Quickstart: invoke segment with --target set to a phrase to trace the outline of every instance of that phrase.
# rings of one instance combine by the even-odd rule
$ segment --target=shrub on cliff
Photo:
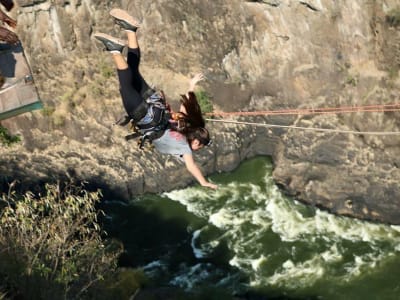
[[[0,213],[0,278],[2,278],[2,286],[8,291],[8,295],[19,296],[24,299],[84,299],[86,294],[93,293],[89,290],[94,287],[106,276],[112,275],[117,266],[117,259],[121,250],[121,246],[111,242],[105,242],[102,238],[102,232],[97,220],[99,212],[94,208],[100,197],[100,192],[89,193],[80,188],[70,187],[62,191],[58,186],[48,185],[45,194],[37,197],[30,193],[26,193],[22,198],[10,192],[0,198],[3,206]]]
[[[386,21],[388,22],[390,26],[396,27],[400,25],[400,8],[396,8],[398,9],[394,9],[390,11],[389,11],[386,17]]]
[[[0,144],[4,145],[5,146],[10,146],[11,144],[16,143],[20,141],[20,137],[19,136],[11,135],[8,131],[8,129],[4,127],[0,124]]]
[[[200,90],[195,92],[196,96],[197,99],[201,109],[202,113],[209,113],[213,112],[213,105],[209,96],[204,90]]]

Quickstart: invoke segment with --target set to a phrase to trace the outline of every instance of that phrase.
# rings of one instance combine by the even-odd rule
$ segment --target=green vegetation
[[[131,297],[140,290],[140,288],[144,285],[148,283],[148,279],[141,270],[125,269],[120,268],[113,276],[108,276],[102,283],[102,284],[92,291],[92,295],[87,298],[99,300],[121,299],[132,299]]]
[[[67,90],[62,96],[61,94],[60,101],[65,104],[70,109],[76,108],[75,107],[76,105],[74,97],[77,93],[77,91],[75,88]]]
[[[386,22],[391,26],[396,27],[400,25],[400,8],[390,10],[386,16]]]
[[[41,111],[42,115],[48,117],[52,115],[55,111],[55,108],[52,106],[45,105]]]
[[[0,125],[0,142],[2,145],[9,146],[14,143],[16,143],[20,141],[21,140],[19,136],[9,134],[8,129]]]
[[[85,88],[85,92],[89,98],[94,99],[98,104],[98,99],[101,98],[101,99],[110,98],[118,94],[118,90],[119,84],[117,80],[116,72],[113,66],[113,64],[102,56],[97,58],[93,63],[92,75],[89,82],[87,83]]]
[[[195,91],[196,97],[200,106],[201,110],[203,114],[213,112],[213,106],[209,96],[204,90],[200,90],[196,92]]]
[[[117,263],[122,247],[119,242],[104,239],[107,233],[102,232],[98,218],[103,212],[96,209],[101,197],[100,192],[87,192],[81,187],[69,186],[63,189],[58,185],[46,185],[45,191],[37,196],[29,192],[21,196],[17,195],[11,187],[9,192],[0,196],[0,299],[38,299],[42,300],[65,299],[94,299],[98,300],[121,299],[133,299],[141,289],[148,287],[148,299],[159,299],[160,293],[154,282],[150,282],[142,270],[126,268],[118,268]],[[195,300],[208,299],[231,299],[229,293],[215,288],[200,287],[197,291],[189,293],[177,288],[172,288],[173,298],[177,300],[191,299]]]
[[[397,78],[398,76],[399,71],[399,67],[396,65],[389,67],[388,73],[389,79],[391,79],[392,80]]]
[[[60,114],[59,112],[58,114],[54,114],[52,120],[53,124],[57,127],[60,127],[65,125],[65,120],[66,120],[65,116]]]
[[[27,193],[23,196],[18,196],[12,191],[0,198],[2,208],[0,212],[0,291],[7,291],[7,297],[26,299],[94,299],[93,296],[100,291],[105,295],[109,289],[103,284],[116,274],[117,260],[122,248],[118,243],[102,239],[103,233],[98,223],[98,216],[101,211],[97,211],[95,207],[100,198],[100,192],[86,192],[81,188],[69,187],[61,191],[60,187],[55,185],[46,185],[46,192],[42,195],[36,196],[31,193]],[[113,280],[114,285],[119,284]],[[138,282],[134,287],[140,286]]]
[[[358,78],[350,74],[349,74],[346,79],[345,82],[345,84],[350,85],[355,87],[356,85],[357,87],[358,79]]]
[[[100,73],[104,78],[108,79],[114,76],[115,74],[115,70],[112,66],[112,65],[104,61],[102,61],[99,63],[99,67]]]

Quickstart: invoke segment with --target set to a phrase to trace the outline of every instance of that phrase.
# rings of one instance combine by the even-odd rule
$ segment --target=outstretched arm
[[[192,154],[184,154],[183,157],[186,167],[188,170],[196,179],[202,186],[208,187],[213,189],[217,189],[218,186],[207,181],[203,175],[201,171],[195,162]]]
[[[189,92],[194,92],[194,89],[196,85],[199,81],[204,80],[204,76],[203,73],[197,73],[190,81],[189,88],[185,96],[189,98]],[[186,107],[185,109],[184,105],[180,105],[180,107],[179,111],[185,114],[187,114]]]
[[[194,89],[197,83],[200,81],[204,80],[204,78],[205,78],[203,73],[197,73],[191,80],[189,85],[189,89],[188,92],[194,92]]]

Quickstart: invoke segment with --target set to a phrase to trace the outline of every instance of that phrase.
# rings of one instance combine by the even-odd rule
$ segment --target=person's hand
[[[198,73],[191,79],[190,84],[190,86],[189,91],[193,91],[195,86],[199,81],[204,80],[204,78],[205,78],[203,73]]]
[[[12,0],[0,0],[1,4],[5,7],[7,11],[10,11],[14,6],[14,4]]]
[[[0,9],[0,21],[1,21],[5,23],[14,28],[16,27],[17,23],[14,19],[11,18]]]
[[[202,186],[210,188],[215,190],[216,188],[217,190],[218,186],[214,184],[209,182],[206,182],[202,184]]]
[[[5,28],[0,26],[0,40],[4,41],[10,44],[14,44],[18,43],[19,39],[17,35],[13,32]]]

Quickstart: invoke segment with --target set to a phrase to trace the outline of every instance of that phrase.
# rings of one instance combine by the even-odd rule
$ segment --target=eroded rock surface
[[[179,94],[185,93],[191,74],[204,70],[208,79],[200,85],[208,91],[217,110],[227,111],[314,108],[395,103],[399,101],[400,28],[393,13],[400,9],[396,1],[295,1],[241,1],[237,0],[193,1],[182,0],[172,1],[98,1],[94,0],[44,1],[20,0],[13,13],[18,20],[18,31],[31,64],[45,110],[4,121],[2,125],[24,138],[21,144],[0,150],[0,170],[3,187],[16,178],[27,189],[33,189],[43,183],[64,180],[87,181],[92,188],[103,188],[107,196],[126,199],[145,192],[158,192],[184,186],[193,180],[182,164],[155,152],[139,151],[135,144],[124,141],[125,130],[111,125],[123,112],[111,59],[92,38],[94,32],[103,31],[119,37],[124,37],[107,14],[112,7],[124,7],[143,21],[138,38],[143,51],[141,70],[147,80],[167,92],[168,100],[177,109]],[[335,213],[396,224],[400,224],[399,195],[399,136],[354,135],[335,132],[321,132],[290,129],[253,127],[209,123],[215,142],[211,148],[195,155],[206,174],[232,170],[244,159],[257,155],[271,155],[275,166],[273,176],[284,191],[302,201],[328,209]],[[238,118],[246,121],[314,128],[326,128],[345,131],[399,131],[399,112],[386,112]]]

